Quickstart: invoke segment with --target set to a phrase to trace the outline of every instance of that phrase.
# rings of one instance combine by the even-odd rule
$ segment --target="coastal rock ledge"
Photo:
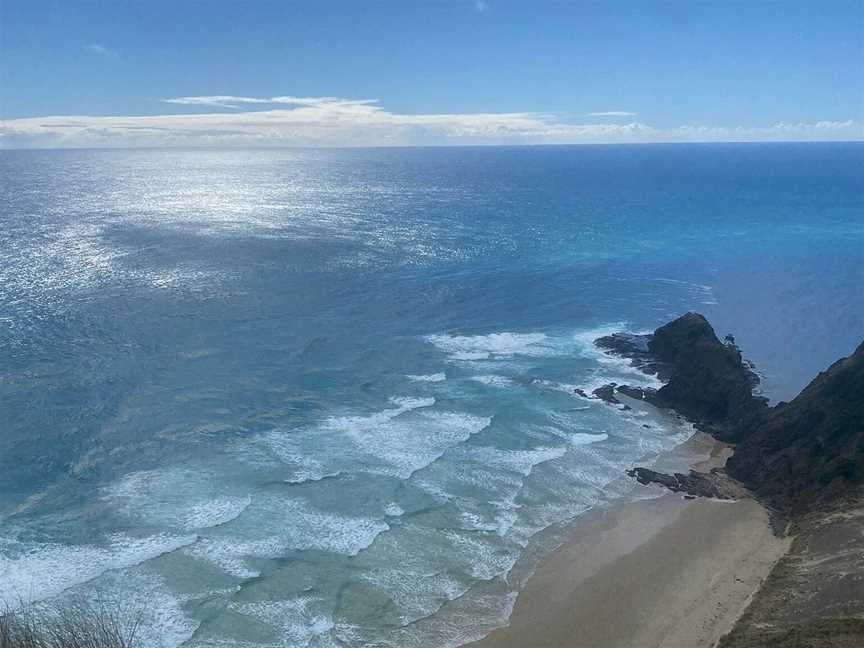
[[[734,497],[740,482],[772,512],[775,530],[793,535],[791,549],[777,564],[731,632],[719,642],[720,648],[792,647],[858,647],[864,645],[864,342],[848,357],[840,359],[818,375],[793,401],[769,407],[765,399],[752,393],[759,379],[734,342],[722,343],[702,314],[688,313],[648,335],[615,334],[597,339],[595,343],[607,352],[630,359],[633,365],[667,382],[659,391],[617,385],[603,393],[610,400],[618,393],[676,411],[718,440],[735,445],[724,469],[669,475],[638,467],[628,473],[642,483],[656,483],[689,496]]]

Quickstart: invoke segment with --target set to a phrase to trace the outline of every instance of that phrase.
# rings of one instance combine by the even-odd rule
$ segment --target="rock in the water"
[[[649,374],[658,374],[661,379],[667,379],[667,370],[653,353],[649,349],[648,344],[652,337],[652,334],[633,334],[621,332],[601,337],[595,340],[595,345],[623,358],[630,359],[633,366]]]
[[[594,396],[610,404],[620,404],[620,401],[615,396],[615,391],[616,383],[610,383],[593,390]]]

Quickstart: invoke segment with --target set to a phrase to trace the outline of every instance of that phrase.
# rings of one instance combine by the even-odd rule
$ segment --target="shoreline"
[[[668,492],[656,498],[617,501],[607,508],[588,512],[574,522],[564,543],[541,560],[519,593],[507,625],[493,631],[483,639],[465,645],[474,648],[711,648],[732,629],[776,563],[788,552],[792,539],[773,535],[767,509],[751,497],[735,500],[689,499],[680,494]],[[681,462],[682,454],[689,455],[688,466],[703,471],[722,466],[732,453],[731,447],[698,431],[657,463]],[[659,486],[639,486],[635,488],[657,490]]]

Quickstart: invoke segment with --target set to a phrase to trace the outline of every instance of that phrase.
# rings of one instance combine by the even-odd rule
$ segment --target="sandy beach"
[[[671,493],[655,499],[616,504],[607,510],[589,513],[575,524],[569,540],[543,560],[518,597],[509,625],[470,645],[474,648],[696,648],[713,646],[733,625],[776,562],[785,554],[791,541],[772,536],[766,510],[754,500],[723,501],[690,499]],[[719,443],[711,451],[710,459],[693,465],[703,470],[724,462],[730,452]],[[694,438],[693,443],[704,443],[704,439]]]

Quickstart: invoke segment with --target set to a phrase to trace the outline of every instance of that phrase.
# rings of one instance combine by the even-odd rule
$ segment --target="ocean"
[[[147,647],[241,646],[442,648],[461,645],[504,623],[531,564],[556,544],[555,532],[586,511],[635,494],[623,471],[658,459],[693,433],[685,423],[646,411],[619,409],[575,394],[611,382],[657,386],[657,381],[594,349],[593,338],[615,330],[648,331],[691,309],[707,315],[721,337],[730,332],[761,373],[765,396],[788,401],[821,369],[854,349],[864,330],[864,144],[830,143],[314,150],[112,150],[0,151],[0,603],[86,598],[137,611]]]

